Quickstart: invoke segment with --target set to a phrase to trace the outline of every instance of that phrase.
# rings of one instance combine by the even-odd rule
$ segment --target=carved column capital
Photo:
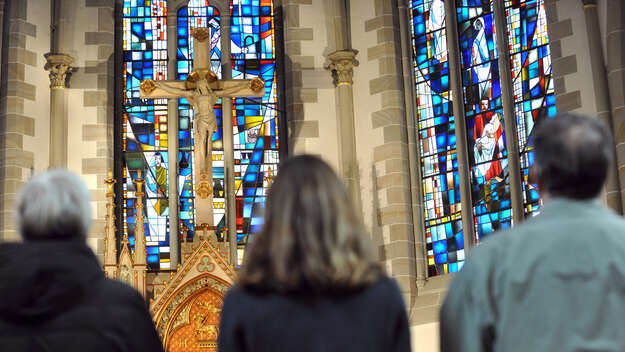
[[[597,5],[597,0],[581,0],[584,7],[584,8],[589,7],[596,7]]]
[[[355,58],[358,52],[357,50],[350,49],[352,50],[344,50],[333,52],[327,56],[330,61],[328,68],[331,72],[334,80],[334,83],[337,87],[343,85],[353,85],[353,68],[359,65],[359,61]]]
[[[58,53],[48,53],[43,55],[46,59],[46,63],[44,69],[49,72],[50,84],[50,88],[54,89],[67,88],[68,86],[68,72],[71,76],[72,68],[72,64],[74,60],[72,57],[66,54]]]

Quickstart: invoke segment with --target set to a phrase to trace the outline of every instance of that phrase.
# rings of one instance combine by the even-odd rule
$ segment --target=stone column
[[[67,168],[68,151],[67,149],[68,141],[68,123],[67,106],[68,100],[66,88],[67,88],[68,73],[71,73],[73,60],[71,56],[64,54],[49,53],[44,55],[46,62],[44,69],[49,72],[50,82],[50,136],[49,161],[50,167],[59,168]]]
[[[596,0],[582,0],[584,12],[588,42],[590,62],[590,67],[592,74],[595,97],[595,101],[597,108],[597,117],[610,127],[614,137],[618,139],[615,127],[616,122],[612,117],[612,105],[610,99],[610,89],[609,89],[600,29],[597,10],[597,4]],[[617,153],[615,163],[611,168],[605,187],[607,204],[617,212],[622,213],[623,205],[621,199],[621,191],[622,186],[619,185],[618,166],[625,164],[625,155],[618,155]],[[618,12],[617,8],[612,8],[613,10]],[[615,141],[616,145],[620,141]]]
[[[339,171],[346,185],[348,192],[357,211],[361,214],[361,206],[359,172],[356,150],[353,98],[353,68],[360,64],[356,59],[358,51],[353,49],[335,51],[327,56],[330,63],[328,69],[331,70],[336,88],[336,100],[337,122],[339,141]]]
[[[447,32],[447,40],[449,55],[449,75],[454,119],[455,123],[456,147],[458,166],[458,173],[461,196],[461,211],[464,240],[465,252],[468,252],[474,241],[475,237],[475,230],[473,222],[473,215],[471,191],[470,176],[470,167],[468,159],[467,133],[463,100],[462,79],[460,61],[460,55],[458,35],[456,15],[456,7],[454,1],[445,1]]]
[[[179,216],[180,210],[179,206],[178,177],[178,144],[179,140],[178,133],[179,128],[178,99],[168,99],[168,120],[167,124],[168,128],[168,161],[169,165],[168,172],[168,191],[170,242],[170,261],[171,269],[175,270],[180,262],[179,249],[180,234],[179,229]],[[167,21],[168,66],[168,80],[176,79],[177,69],[177,11],[173,10],[168,12]]]
[[[44,69],[50,72],[51,87],[50,98],[50,132],[49,167],[67,168],[68,160],[68,98],[66,89],[69,85],[69,79],[71,75],[74,58],[69,54],[73,54],[74,17],[74,1],[64,0],[57,0],[53,2],[52,15],[52,28],[50,46],[50,53],[44,55],[46,62]]]
[[[504,123],[508,157],[508,173],[510,185],[511,201],[513,217],[513,222],[520,223],[524,218],[524,213],[522,189],[521,185],[522,181],[521,176],[518,140],[517,136],[518,134],[514,102],[514,95],[511,75],[510,60],[505,10],[504,5],[502,1],[494,1],[494,13],[496,32],[496,38],[498,57],[498,63],[500,75],[500,81]]]
[[[236,265],[237,263],[237,248],[236,203],[234,172],[233,122],[232,110],[233,110],[232,98],[222,98],[222,117],[223,137],[224,159],[224,182],[226,206],[225,212],[226,218],[227,233],[223,233],[225,240],[229,240],[230,248],[230,263]],[[231,44],[231,35],[230,30],[231,20],[229,11],[222,11],[221,24],[221,47],[222,53],[221,58],[223,79],[232,79]]]
[[[416,139],[416,131],[417,127],[416,114],[415,83],[410,34],[411,32],[409,11],[411,0],[398,0],[399,25],[401,36],[401,43],[406,45],[401,45],[402,53],[402,64],[404,88],[404,103],[406,107],[406,120],[408,135],[408,155],[410,175],[413,226],[415,237],[415,258],[417,265],[417,287],[423,287],[427,278],[427,267],[426,246],[424,232],[422,183],[419,146]]]

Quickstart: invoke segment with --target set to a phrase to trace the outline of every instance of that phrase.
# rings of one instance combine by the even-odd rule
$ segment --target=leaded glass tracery
[[[412,0],[413,53],[415,58],[414,70],[416,79],[417,109],[416,123],[418,128],[424,209],[425,230],[428,271],[430,276],[459,271],[464,261],[464,244],[460,208],[460,196],[456,144],[455,127],[449,82],[449,67],[446,34],[444,0]]]
[[[555,106],[544,0],[504,0],[506,31],[509,46],[512,86],[502,89],[496,39],[493,0],[411,0],[411,11],[415,76],[417,139],[420,155],[424,203],[424,226],[429,276],[452,272],[452,259],[458,260],[458,268],[462,266],[458,255],[454,258],[451,251],[463,249],[457,241],[455,248],[440,239],[450,237],[463,238],[460,208],[461,196],[457,181],[450,182],[458,178],[455,132],[455,115],[465,116],[466,135],[461,136],[466,143],[471,192],[473,225],[474,242],[478,242],[492,232],[512,225],[512,210],[508,159],[520,157],[524,208],[526,214],[533,214],[539,207],[538,193],[528,181],[528,171],[532,161],[531,142],[531,130],[538,118],[555,115]],[[515,112],[517,135],[520,148],[508,154],[502,104],[502,90],[514,95]],[[460,67],[458,81],[462,89],[463,111],[454,113],[451,102],[449,60],[457,60]],[[448,57],[447,30],[456,26],[460,58]],[[456,11],[455,25],[450,27],[445,19],[445,8]],[[446,225],[440,232],[432,233],[432,219]],[[443,175],[447,175],[446,182],[432,182]],[[445,218],[455,211],[457,218]]]
[[[139,83],[146,78],[157,80],[167,79],[167,1],[124,0],[122,17],[124,85],[123,115],[120,122],[123,127],[124,233],[129,235],[131,245],[134,245],[135,211],[134,180],[139,169],[146,173],[145,222],[149,269],[169,269],[169,228],[168,176],[169,165],[167,149],[167,99],[139,100]],[[250,234],[258,230],[262,224],[262,209],[267,189],[279,163],[279,132],[278,127],[275,22],[272,0],[231,0],[230,5],[232,75],[234,79],[248,79],[259,76],[266,81],[266,96],[257,99],[233,98],[234,172],[235,184],[236,220],[240,259]],[[221,17],[219,11],[206,0],[189,0],[186,7],[178,8],[176,34],[177,56],[176,79],[184,79],[192,69],[193,42],[190,38],[195,27],[209,27],[211,35],[211,68],[221,79]],[[178,108],[179,130],[179,169],[178,185],[180,201],[179,214],[181,225],[189,229],[188,238],[193,237],[194,221],[194,203],[193,112],[186,99],[180,99]],[[221,100],[215,106],[219,130],[213,136],[214,214],[218,234],[226,225],[225,176]]]
[[[122,125],[123,133],[122,139],[123,157],[125,161],[122,172],[123,182],[123,214],[124,222],[123,233],[129,237],[130,246],[134,246],[134,232],[136,224],[135,201],[135,187],[133,180],[137,179],[139,169],[143,171],[141,178],[146,180],[145,187],[145,231],[149,268],[156,269],[169,267],[169,205],[167,195],[168,180],[167,125],[167,101],[163,99],[153,99],[143,100],[139,98],[139,83],[145,79],[167,79],[167,1],[125,0],[123,4],[123,77],[124,81]]]
[[[540,117],[553,117],[556,113],[554,89],[546,14],[544,0],[506,0],[505,5],[506,9],[507,31],[510,50],[511,72],[512,76],[516,119],[520,154],[524,208],[525,214],[535,214],[539,208],[540,204],[536,187],[529,182],[529,168],[533,161],[533,154],[531,150],[530,137],[533,126]]]

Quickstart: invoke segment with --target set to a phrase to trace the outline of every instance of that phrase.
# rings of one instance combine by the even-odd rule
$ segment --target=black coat
[[[219,345],[219,352],[262,352],[267,351],[278,352],[282,351],[313,352],[348,352],[352,351],[365,352],[410,352],[410,336],[407,316],[403,300],[396,282],[388,278],[383,278],[369,287],[351,293],[310,296],[249,292],[236,285],[225,296],[220,326]]]
[[[94,254],[84,243],[59,241],[48,242],[10,243],[0,244],[0,351],[27,352],[80,351],[162,351],[162,345],[150,317],[145,300],[136,290],[118,281],[106,279]]]

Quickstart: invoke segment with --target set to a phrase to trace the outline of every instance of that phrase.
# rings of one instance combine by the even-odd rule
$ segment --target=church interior
[[[613,132],[615,161],[600,201],[622,215],[625,208],[625,2],[621,0],[0,0],[0,195],[0,241],[18,241],[12,206],[19,188],[34,174],[53,168],[66,168],[80,175],[92,192],[93,226],[87,240],[108,277],[126,282],[144,294],[166,351],[216,351],[220,308],[224,294],[234,283],[248,245],[262,226],[264,201],[282,160],[297,154],[315,154],[329,163],[344,181],[388,274],[398,281],[407,307],[413,351],[439,351],[438,314],[450,281],[462,267],[467,253],[495,231],[511,227],[540,212],[540,197],[528,174],[533,161],[531,134],[534,123],[562,112],[584,113],[602,120]]]

